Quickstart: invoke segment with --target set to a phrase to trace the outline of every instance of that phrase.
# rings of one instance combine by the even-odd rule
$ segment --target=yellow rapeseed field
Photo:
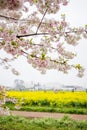
[[[85,92],[62,92],[46,91],[47,92],[43,91],[8,91],[7,93],[7,97],[11,98],[15,98],[19,100],[21,103],[22,101],[25,106],[26,104],[31,106],[34,105],[43,106],[41,105],[56,106],[78,106],[87,107],[87,93]]]

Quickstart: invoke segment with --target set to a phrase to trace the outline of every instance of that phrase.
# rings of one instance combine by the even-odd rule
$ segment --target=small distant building
[[[19,91],[25,90],[25,82],[22,80],[16,79],[14,82],[14,89],[17,90],[21,90]]]

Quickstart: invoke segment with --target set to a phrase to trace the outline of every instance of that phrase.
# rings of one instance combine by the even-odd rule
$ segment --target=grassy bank
[[[78,114],[87,114],[87,108],[82,108],[78,107],[80,108],[76,107],[58,107],[44,106],[34,106],[24,105],[23,107],[23,104],[20,109],[17,109],[21,111],[21,110],[24,111],[32,111],[36,112],[34,111],[39,112],[51,112],[64,113]],[[10,110],[18,110],[15,108],[15,104],[11,103],[13,102],[8,102],[3,106],[6,106],[10,108]]]
[[[33,119],[29,119],[21,117],[13,116],[3,116],[5,117],[0,117],[0,130],[34,130],[32,129],[37,130],[87,130],[87,121],[77,121],[73,120],[68,117],[65,117],[65,116],[60,120],[49,118]]]

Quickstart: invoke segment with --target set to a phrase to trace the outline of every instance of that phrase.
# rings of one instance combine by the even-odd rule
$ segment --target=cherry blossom
[[[11,66],[10,62],[14,61],[15,60],[20,56],[25,56],[23,57],[27,58],[27,62],[37,69],[42,73],[46,73],[47,68],[48,69],[57,69],[58,71],[62,71],[63,73],[67,73],[70,69],[74,68],[79,71],[78,72],[78,76],[82,78],[84,70],[83,67],[77,69],[73,63],[73,65],[69,63],[77,54],[75,52],[67,51],[65,47],[62,45],[67,44],[71,46],[75,46],[78,45],[80,39],[83,38],[87,38],[87,29],[86,25],[83,27],[78,27],[71,28],[69,23],[66,21],[66,17],[65,14],[61,14],[61,20],[49,19],[46,15],[54,14],[54,15],[59,12],[60,7],[64,6],[68,4],[68,0],[54,0],[56,1],[50,0],[47,1],[43,0],[7,0],[1,0],[0,3],[0,19],[1,17],[0,24],[0,50],[4,50],[5,52],[10,54],[13,58],[9,59],[5,58],[0,58],[0,63],[3,67],[5,69],[10,69],[14,75],[19,75],[19,73],[15,68]],[[31,8],[36,7],[36,10],[33,11],[33,13],[29,11],[30,6]]]
[[[0,0],[0,8],[2,9],[7,8],[11,10],[21,8],[23,4],[24,0]]]
[[[0,114],[6,115],[10,115],[10,112],[8,107],[4,108],[3,107],[4,103],[5,105],[5,100],[6,94],[5,87],[4,86],[0,86]]]

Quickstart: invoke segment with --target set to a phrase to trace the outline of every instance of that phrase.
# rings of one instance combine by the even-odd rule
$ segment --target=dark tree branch
[[[38,35],[51,35],[48,33],[35,33],[31,34],[19,35],[16,36],[17,38],[26,37]]]
[[[48,33],[34,33],[30,34],[18,35],[15,37],[19,38],[24,37],[28,37],[38,35],[36,36],[41,35],[51,35],[51,34],[47,32]],[[67,37],[68,35],[68,34],[72,33],[70,34],[74,33],[78,33],[78,31],[73,31],[75,30],[71,31],[67,31],[63,33],[66,34],[63,36]],[[87,33],[87,30],[85,29],[84,28],[83,32]],[[54,35],[61,34],[59,32],[55,32],[57,33]]]
[[[5,18],[9,20],[9,19],[14,20],[20,20],[12,17],[5,16],[1,14],[0,13],[0,17]]]

